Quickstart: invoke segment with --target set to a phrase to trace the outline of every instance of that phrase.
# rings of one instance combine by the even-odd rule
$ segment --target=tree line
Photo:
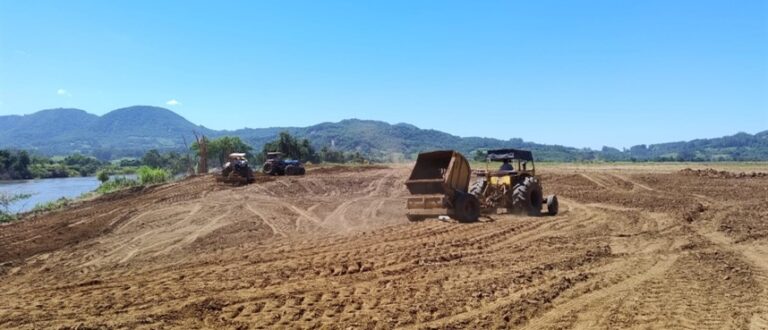
[[[188,173],[193,170],[200,155],[199,144],[194,142],[187,153],[174,151],[162,152],[155,149],[148,150],[141,158],[129,158],[109,161],[101,161],[94,157],[77,153],[64,157],[49,157],[33,154],[23,150],[0,149],[0,180],[11,180],[41,178],[58,178],[80,176],[119,174],[131,174],[142,166],[165,170],[172,174]],[[260,152],[254,153],[254,148],[237,137],[227,136],[211,139],[205,138],[208,151],[208,162],[212,167],[224,165],[229,154],[237,152],[246,153],[250,162],[258,168],[264,161],[267,152],[282,152],[286,158],[315,163],[361,163],[370,161],[359,152],[345,152],[326,146],[317,151],[308,139],[299,139],[283,131],[276,139],[263,145]]]
[[[326,146],[317,151],[308,139],[299,139],[286,132],[281,132],[275,140],[266,143],[261,147],[261,152],[253,153],[254,148],[244,142],[238,137],[228,136],[212,139],[205,138],[208,151],[208,158],[209,164],[216,166],[222,166],[227,160],[229,154],[237,152],[241,152],[246,153],[249,161],[253,164],[260,164],[264,162],[268,152],[281,152],[285,158],[299,160],[303,162],[316,163],[362,163],[370,161],[358,152],[345,152]],[[197,142],[193,142],[191,149],[196,157],[200,157],[200,148]]]

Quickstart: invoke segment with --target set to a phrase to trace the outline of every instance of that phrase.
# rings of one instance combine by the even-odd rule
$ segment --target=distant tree
[[[237,137],[229,136],[225,136],[212,140],[205,139],[208,151],[208,158],[214,160],[221,166],[225,163],[229,154],[237,152],[249,153],[254,149]],[[199,145],[197,141],[191,145],[190,149],[199,157],[200,155]]]
[[[319,158],[315,150],[311,145],[310,141],[306,139],[298,140],[292,136],[287,132],[281,132],[276,140],[266,143],[263,148],[263,153],[272,152],[282,152],[286,157],[303,161],[318,162]]]
[[[120,159],[119,166],[121,167],[140,166],[141,164],[141,160],[135,159],[122,159],[121,161]]]
[[[212,148],[215,150],[220,164],[223,165],[228,157],[229,154],[238,152],[241,153],[250,153],[253,149],[242,141],[239,137],[225,136],[214,140],[213,139],[212,144],[216,147]]]
[[[164,168],[166,164],[162,156],[159,151],[155,149],[150,149],[152,150],[147,151],[142,158],[142,164],[149,167],[154,168]]]
[[[322,147],[319,154],[320,161],[324,162],[333,163],[341,163],[345,162],[345,157],[343,152],[338,150],[333,150],[328,147]]]
[[[102,183],[104,183],[110,179],[109,174],[108,172],[104,170],[100,170],[97,174],[97,179]]]
[[[78,153],[65,157],[63,162],[70,168],[78,172],[82,176],[86,176],[93,175],[103,164],[102,162],[92,157],[88,157]]]
[[[473,160],[478,161],[485,161],[486,159],[487,150],[483,149],[476,149],[473,156]]]

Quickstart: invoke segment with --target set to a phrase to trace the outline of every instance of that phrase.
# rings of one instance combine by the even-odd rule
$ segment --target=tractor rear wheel
[[[264,174],[271,175],[275,175],[275,168],[273,164],[269,163],[265,163],[263,166],[262,171]]]
[[[519,212],[533,216],[537,216],[541,214],[541,209],[543,202],[543,198],[541,186],[537,178],[533,177],[526,177],[516,183],[512,189],[511,208],[514,212]]]
[[[285,175],[292,176],[292,175],[296,175],[296,167],[293,165],[288,165],[287,167],[286,165],[284,172],[285,170]]]
[[[457,220],[461,222],[474,222],[478,221],[480,213],[480,204],[478,199],[473,195],[466,193],[458,193],[454,205],[454,214]]]

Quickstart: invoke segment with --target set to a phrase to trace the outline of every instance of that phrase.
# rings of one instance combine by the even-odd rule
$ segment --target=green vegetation
[[[30,212],[35,213],[41,213],[55,210],[60,209],[69,205],[73,200],[63,197],[56,200],[44,203],[40,203],[36,204]]]
[[[146,166],[142,166],[137,170],[137,174],[139,179],[140,184],[145,185],[157,184],[162,183],[169,181],[172,177],[171,173],[168,170],[159,168],[153,168]]]
[[[29,170],[29,166],[31,163],[31,158],[27,151],[22,151],[0,150],[0,179],[18,179],[31,178],[31,174]]]
[[[263,153],[262,157],[269,152],[281,152],[288,158],[301,160],[303,162],[317,163],[321,162],[326,163],[365,163],[370,161],[359,152],[345,152],[334,148],[330,146],[323,146],[318,153],[308,139],[299,139],[286,132],[281,132],[276,140],[268,142],[262,147]]]
[[[309,140],[305,139],[299,140],[292,136],[287,132],[281,132],[276,140],[265,143],[262,149],[264,154],[271,152],[282,152],[286,158],[295,159],[305,162],[319,162],[319,157],[311,145]]]
[[[99,180],[103,182],[108,181],[109,175],[122,174],[133,174],[139,166],[144,165],[155,168],[165,169],[172,174],[186,173],[190,168],[191,159],[176,152],[161,153],[156,150],[150,150],[140,159],[123,159],[111,163],[100,161],[93,157],[75,154],[64,157],[47,157],[36,155],[32,155],[28,152],[23,150],[0,150],[0,180],[18,180],[38,178],[58,178],[80,176],[89,176],[96,175]]]
[[[142,185],[136,180],[130,179],[123,177],[117,177],[110,180],[103,182],[96,190],[97,193],[103,194],[112,192],[128,188],[139,186]]]
[[[102,184],[109,180],[109,174],[108,172],[104,170],[100,170],[97,174],[97,178]]]
[[[28,194],[11,194],[3,192],[0,192],[0,223],[12,221],[17,219],[15,214],[10,212],[10,205],[18,201],[26,199],[32,196]]]
[[[172,151],[162,154],[157,149],[148,150],[141,159],[140,164],[146,166],[153,168],[160,168],[168,170],[170,173],[175,174],[185,173],[189,171],[192,164],[191,158],[174,151]]]
[[[207,147],[209,164],[216,166],[222,166],[227,160],[229,154],[237,152],[247,153],[251,156],[250,154],[253,149],[252,147],[242,141],[239,137],[225,136],[211,140],[206,137],[205,139]],[[195,141],[190,148],[196,156],[200,156],[199,144]]]
[[[89,176],[94,174],[98,170],[108,164],[91,157],[84,156],[80,154],[75,154],[67,156],[62,159],[49,158],[37,155],[31,156],[29,152],[22,150],[18,151],[5,149],[7,150],[0,150],[0,180],[19,179],[46,178],[53,178],[77,176]]]

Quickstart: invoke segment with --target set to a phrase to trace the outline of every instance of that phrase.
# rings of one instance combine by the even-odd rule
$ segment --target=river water
[[[92,191],[99,187],[100,183],[96,177],[71,177],[67,178],[40,179],[30,180],[22,180],[0,181],[0,192],[12,194],[31,194],[30,198],[19,201],[10,206],[10,212],[14,213],[27,211],[32,209],[35,205],[56,200],[62,197],[70,198],[74,198],[78,197],[84,193]],[[128,175],[129,178],[135,178],[135,175]]]

